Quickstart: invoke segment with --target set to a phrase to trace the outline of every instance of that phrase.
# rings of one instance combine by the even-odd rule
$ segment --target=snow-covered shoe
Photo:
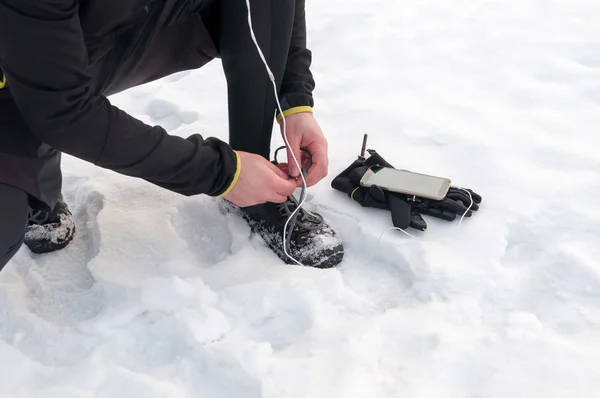
[[[35,211],[31,209],[26,229],[24,242],[32,252],[39,254],[52,252],[60,250],[66,247],[73,238],[75,231],[75,225],[72,214],[61,196],[55,208],[52,212]]]
[[[301,208],[292,221],[288,224],[288,231],[293,226],[291,234],[285,234],[287,238],[287,253],[304,266],[319,268],[331,268],[336,266],[342,261],[344,254],[343,244],[337,233],[323,219],[319,214],[311,213]],[[222,210],[227,211],[233,211],[241,215],[249,224],[253,232],[259,234],[269,247],[276,254],[287,264],[297,264],[293,259],[289,258],[284,249],[284,228],[289,217],[296,209],[299,202],[291,195],[286,202],[282,204],[268,202],[264,204],[248,207],[240,208],[227,201],[222,201]]]

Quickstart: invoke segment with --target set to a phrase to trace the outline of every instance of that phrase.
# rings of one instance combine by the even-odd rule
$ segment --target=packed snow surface
[[[37,257],[23,247],[0,276],[0,398],[143,398],[458,397],[596,397],[600,388],[600,164],[600,3],[596,0],[437,0],[407,1],[307,0],[309,44],[314,53],[316,115],[330,143],[330,175],[311,190],[307,208],[320,212],[343,237],[347,256],[339,268],[324,271],[282,264],[240,218],[219,213],[217,201],[206,197],[186,198],[68,157],[64,159],[64,195],[75,216],[77,234],[71,245],[61,252]],[[388,212],[362,208],[329,187],[332,178],[357,157],[363,134],[370,133],[369,145],[396,166],[451,178],[456,185],[472,188],[485,198],[480,212],[461,226],[428,218],[429,228],[418,240],[390,230],[377,245],[380,234],[392,224]],[[112,97],[111,102],[147,123],[163,125],[170,133],[186,137],[195,133],[227,139],[226,85],[218,60],[201,70],[180,73]],[[273,147],[283,144],[280,135],[274,134]]]

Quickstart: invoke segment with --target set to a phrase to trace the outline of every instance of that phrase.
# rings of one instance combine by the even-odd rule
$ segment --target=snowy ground
[[[75,213],[78,234],[72,246],[60,253],[37,257],[23,248],[0,276],[0,397],[30,398],[211,397],[219,398],[292,397],[595,397],[600,386],[600,206],[600,158],[598,154],[600,111],[600,6],[597,0],[308,1],[310,39],[318,85],[316,114],[331,143],[331,166],[329,179],[311,190],[310,208],[319,210],[343,236],[348,253],[340,269],[324,271],[282,265],[239,219],[222,216],[209,198],[184,198],[69,158],[64,160],[65,196]],[[370,133],[370,145],[397,166],[451,177],[455,183],[476,189],[486,199],[482,211],[456,231],[451,224],[432,221],[422,242],[391,231],[377,247],[377,237],[390,225],[389,214],[361,208],[330,188],[330,180],[357,156],[363,133]],[[113,102],[146,122],[160,124],[182,137],[197,132],[226,139],[225,85],[218,61],[202,70],[173,76],[112,98]]]

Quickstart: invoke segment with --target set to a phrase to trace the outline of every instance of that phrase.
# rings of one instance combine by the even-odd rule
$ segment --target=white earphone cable
[[[250,4],[250,0],[246,0],[246,4],[248,13],[248,23],[251,36],[261,59],[265,66],[270,80],[271,80],[278,109],[282,117],[283,137],[286,145],[289,150],[290,146],[287,136],[287,126],[286,119],[283,113],[278,94],[275,77],[271,70],[257,41],[253,27]],[[290,215],[287,220],[284,227],[284,233],[282,237],[285,255],[301,267],[304,265],[294,258],[288,253],[286,235],[288,228],[290,222],[301,209],[307,197],[307,183],[303,172],[299,172],[302,179],[303,187],[302,192],[304,193],[300,199],[298,206]],[[303,170],[293,151],[290,152],[299,171]]]
[[[261,59],[267,71],[269,78],[272,83],[277,104],[278,110],[282,117],[283,137],[288,150],[290,146],[287,136],[287,126],[286,119],[283,113],[279,99],[279,95],[277,89],[275,77],[271,70],[257,41],[252,23],[252,18],[250,4],[250,0],[246,0],[246,4],[248,13],[248,23],[250,30],[250,34]],[[304,204],[307,197],[307,184],[304,173],[300,172],[303,184],[301,197],[297,208],[291,213],[286,222],[284,227],[283,242],[284,251],[287,257],[294,261],[298,265],[303,266],[303,264],[289,254],[287,250],[286,234],[288,230],[289,223],[300,210]],[[375,250],[376,250],[384,236],[389,230],[398,230],[411,238],[423,241],[424,239],[417,237],[402,229],[396,227],[392,227],[387,229],[382,233],[377,241]],[[462,216],[456,229],[460,228],[465,217],[474,205],[474,202],[470,191],[461,187],[456,188],[467,193],[471,202],[469,206]],[[301,166],[293,151],[289,151],[292,155],[293,159],[299,170],[302,170]],[[377,253],[374,253],[365,265],[370,263]],[[435,236],[425,240],[430,240],[439,237]]]
[[[363,265],[366,265],[370,263],[376,255],[376,251],[384,236],[388,231],[393,230],[397,230],[416,240],[425,241],[432,240],[444,235],[442,234],[424,239],[418,237],[411,234],[405,230],[395,227],[390,227],[382,232],[378,239],[375,247],[374,252],[367,262]],[[470,203],[466,211],[462,215],[457,226],[452,229],[457,229],[461,228],[462,223],[464,219],[474,205],[474,201],[471,192],[467,189],[460,187],[455,188],[466,192],[470,199]]]

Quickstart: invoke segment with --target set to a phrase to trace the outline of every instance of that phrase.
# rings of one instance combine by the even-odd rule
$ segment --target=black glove
[[[481,196],[469,189],[473,202],[471,209],[467,212],[471,200],[466,192],[452,186],[443,200],[434,200],[386,191],[377,186],[362,187],[359,182],[367,170],[372,166],[394,167],[373,150],[369,150],[370,157],[366,159],[359,158],[333,180],[332,188],[345,193],[353,200],[357,202],[362,206],[391,211],[393,226],[402,229],[412,228],[425,231],[427,226],[422,214],[450,221],[455,220],[457,216],[471,217],[473,212],[477,211],[482,200]]]

